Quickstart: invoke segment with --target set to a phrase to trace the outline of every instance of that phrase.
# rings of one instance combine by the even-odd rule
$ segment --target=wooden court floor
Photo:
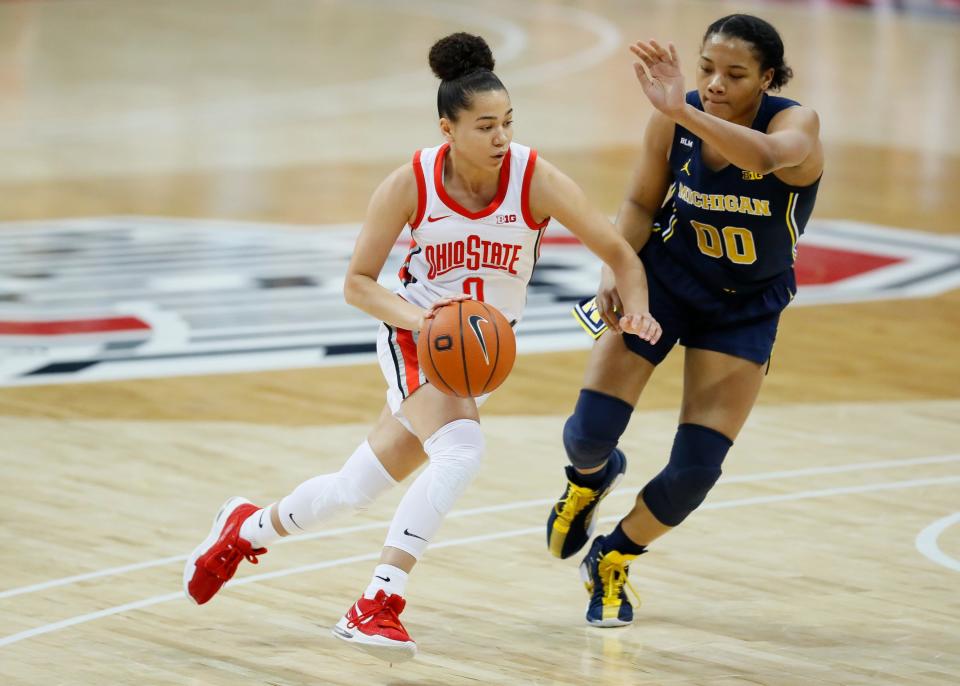
[[[0,388],[0,435],[3,439],[0,521],[8,539],[0,551],[0,684],[38,684],[595,684],[933,685],[960,683],[960,291],[954,288],[934,295],[790,308],[784,316],[771,370],[759,402],[705,507],[633,565],[631,579],[643,598],[634,626],[613,630],[590,629],[583,621],[586,598],[573,560],[557,562],[545,550],[542,523],[563,485],[560,429],[575,400],[586,358],[584,350],[522,355],[510,379],[483,409],[489,450],[484,469],[411,579],[404,621],[422,651],[412,663],[389,667],[334,641],[328,630],[365,585],[401,490],[392,491],[366,513],[333,521],[328,531],[277,546],[210,605],[195,608],[179,594],[182,562],[223,500],[236,493],[266,504],[310,476],[336,469],[361,439],[383,403],[383,382],[375,364]],[[573,176],[603,211],[616,212],[649,110],[633,81],[625,43],[652,35],[676,41],[690,79],[699,39],[708,23],[729,10],[758,12],[781,29],[796,77],[785,93],[819,110],[828,162],[815,215],[948,237],[960,235],[960,135],[955,124],[959,109],[960,23],[954,18],[809,4],[666,1],[513,2],[221,0],[126,3],[85,0],[0,3],[1,222],[121,215],[252,221],[311,227],[361,220],[371,188],[415,149],[435,143],[435,84],[426,70],[425,51],[438,36],[463,28],[489,37],[517,111],[517,136]],[[631,465],[624,483],[602,506],[603,526],[612,526],[668,455],[682,382],[682,351],[676,351],[652,380],[623,441]],[[0,318],[28,315],[0,298]]]

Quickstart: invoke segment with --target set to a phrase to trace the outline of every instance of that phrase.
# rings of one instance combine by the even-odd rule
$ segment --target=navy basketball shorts
[[[684,346],[714,351],[764,364],[770,359],[781,313],[795,294],[795,282],[792,271],[757,293],[743,294],[712,293],[662,250],[644,248],[640,255],[647,271],[650,312],[661,325],[663,333],[657,344],[652,345],[631,334],[622,335],[627,348],[655,365],[660,364],[677,342]]]

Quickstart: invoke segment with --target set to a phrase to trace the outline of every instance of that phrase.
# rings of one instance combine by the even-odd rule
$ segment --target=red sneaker
[[[394,594],[388,595],[381,588],[373,599],[361,597],[338,622],[332,630],[334,636],[355,645],[359,648],[376,657],[389,662],[402,662],[413,658],[417,651],[416,644],[411,638],[399,619],[399,615],[404,609],[406,602],[401,596]]]
[[[239,536],[241,526],[245,519],[261,508],[240,497],[231,497],[221,508],[214,519],[210,534],[190,555],[185,565],[183,576],[183,588],[187,597],[197,604],[203,604],[209,601],[227,581],[233,577],[240,562],[245,559],[257,565],[257,556],[268,552],[265,548],[254,549],[249,542]]]

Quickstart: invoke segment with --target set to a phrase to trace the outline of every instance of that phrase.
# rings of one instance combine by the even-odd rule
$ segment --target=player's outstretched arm
[[[590,205],[579,186],[550,163],[540,158],[535,169],[530,191],[530,204],[534,217],[552,216],[562,223],[589,249],[611,268],[625,309],[615,330],[633,333],[654,344],[661,334],[660,326],[649,313],[647,281],[642,263],[634,250],[604,215]]]
[[[416,182],[412,168],[409,164],[392,172],[380,185],[372,195],[367,211],[344,282],[344,295],[347,303],[366,312],[375,318],[399,328],[418,331],[426,313],[422,308],[406,301],[379,284],[377,280],[389,253],[405,225],[414,218],[417,208],[417,195]]]
[[[787,109],[777,115],[766,133],[730,122],[702,111],[686,103],[684,80],[675,46],[670,42],[665,49],[655,39],[648,42],[638,41],[629,47],[637,59],[634,68],[644,94],[655,108],[706,142],[734,165],[745,170],[766,174],[782,169],[798,167],[816,155],[819,144],[819,119],[815,110],[800,106]],[[819,175],[820,169],[811,169],[811,182]]]
[[[626,196],[620,207],[615,224],[616,229],[630,245],[634,252],[638,252],[645,246],[651,235],[654,219],[662,204],[672,181],[672,176],[669,165],[669,155],[674,132],[674,123],[660,112],[654,112],[645,128],[640,156],[630,182]],[[596,298],[597,311],[604,322],[613,330],[618,330],[617,321],[624,310],[612,271],[604,264]]]

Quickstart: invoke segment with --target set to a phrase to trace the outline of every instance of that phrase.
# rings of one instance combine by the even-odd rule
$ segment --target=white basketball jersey
[[[406,299],[422,307],[427,307],[442,296],[466,293],[497,308],[511,321],[520,320],[526,299],[526,288],[539,255],[540,241],[550,218],[538,224],[530,214],[528,194],[536,159],[536,151],[512,142],[503,162],[497,194],[487,207],[477,212],[466,210],[446,193],[443,184],[444,159],[449,149],[448,144],[416,152],[413,159],[418,191],[417,215],[411,226],[411,248],[399,273],[403,286],[398,292]]]

